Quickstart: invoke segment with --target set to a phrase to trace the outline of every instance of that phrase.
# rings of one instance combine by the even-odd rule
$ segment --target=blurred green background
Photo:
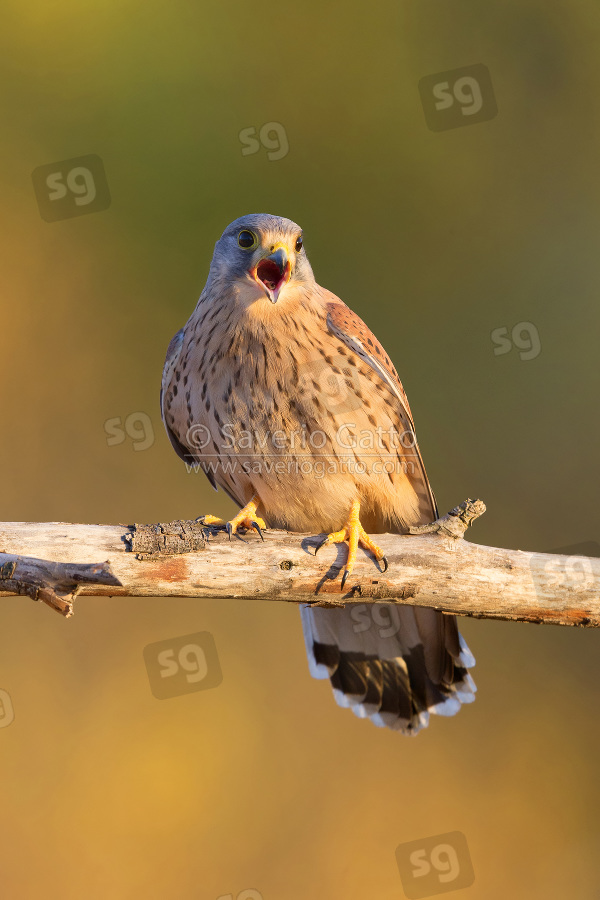
[[[184,469],[163,432],[157,400],[167,342],[188,317],[204,284],[214,243],[230,220],[249,211],[281,214],[301,223],[316,278],[363,316],[394,359],[408,393],[427,467],[442,512],[468,496],[484,498],[489,508],[469,537],[484,544],[542,551],[600,539],[597,515],[599,285],[599,9],[593,2],[361,2],[282,4],[213,0],[182,2],[5,0],[0,16],[2,249],[2,518],[7,521],[148,522],[232,512],[230,500]],[[0,600],[0,687],[10,693],[16,719],[0,732],[0,890],[4,898],[164,898],[211,900],[254,888],[266,900],[394,898],[404,896],[394,855],[397,844],[458,830],[467,837],[475,872],[474,886],[454,894],[468,899],[599,897],[598,676],[597,633],[466,619],[461,627],[477,659],[478,702],[411,740],[373,727],[335,706],[329,686],[309,678],[297,608],[284,604],[83,598],[69,622],[25,598]],[[160,701],[152,697],[142,657],[145,644],[199,631],[213,633],[224,674],[219,688]],[[49,223],[40,216],[30,177],[34,168],[89,154],[102,157],[112,198],[108,210]],[[498,107],[496,118],[439,132],[427,128],[418,88],[421,78],[478,63],[488,67]],[[266,147],[244,156],[240,131],[279,122],[290,146],[286,157],[269,160]],[[492,331],[530,322],[540,339],[539,356],[523,360],[517,347],[497,356]],[[105,421],[131,416],[144,435],[109,444]]]

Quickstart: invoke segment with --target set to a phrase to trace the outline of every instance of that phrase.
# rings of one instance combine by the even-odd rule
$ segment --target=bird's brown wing
[[[415,458],[415,467],[408,476],[419,498],[420,523],[432,521],[438,516],[437,505],[425,469],[414,431],[414,422],[407,397],[397,372],[383,347],[360,317],[336,297],[326,304],[327,314],[327,324],[330,331],[372,368],[397,399],[397,412],[401,434],[411,434],[411,451]]]

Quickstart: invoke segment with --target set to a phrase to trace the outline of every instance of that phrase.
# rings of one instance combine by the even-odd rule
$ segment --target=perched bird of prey
[[[405,533],[409,526],[432,522],[438,514],[415,437],[412,415],[399,376],[384,349],[362,320],[334,294],[317,284],[306,254],[301,227],[284,217],[252,213],[231,223],[216,244],[206,285],[191,318],[170,342],[163,373],[161,399],[162,418],[174,449],[186,462],[200,466],[216,489],[220,485],[241,510],[226,526],[230,536],[240,529],[269,527],[327,535],[322,543],[348,543],[348,557],[341,584],[351,575],[359,544],[372,553],[383,571],[388,563],[369,533]],[[474,698],[475,686],[467,670],[475,661],[458,631],[455,617],[430,609],[382,603],[358,608],[301,608],[310,672],[317,678],[330,678],[337,702],[378,725],[413,734],[428,723],[430,713],[451,715]],[[222,521],[206,515],[207,525]]]

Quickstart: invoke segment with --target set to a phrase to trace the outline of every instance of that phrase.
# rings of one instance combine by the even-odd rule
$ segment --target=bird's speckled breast
[[[271,526],[303,531],[336,529],[344,522],[353,501],[360,498],[363,508],[362,517],[374,532],[415,517],[416,498],[401,465],[394,474],[372,474],[373,461],[386,455],[385,448],[352,446],[353,435],[372,433],[378,424],[387,429],[398,422],[396,399],[369,366],[328,330],[326,303],[331,294],[324,292],[296,298],[296,302],[265,310],[268,316],[260,317],[235,303],[214,305],[201,301],[186,327],[178,365],[179,373],[176,395],[170,399],[168,415],[173,416],[175,431],[213,477],[241,506],[255,493],[262,500],[259,512]]]

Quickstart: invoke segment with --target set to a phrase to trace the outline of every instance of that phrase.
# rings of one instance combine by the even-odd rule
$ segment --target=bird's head
[[[302,231],[297,224],[286,218],[265,214],[250,214],[237,219],[228,226],[215,246],[209,279],[213,279],[221,284],[225,281],[231,287],[235,286],[239,295],[247,302],[265,299],[274,304],[292,293],[294,287],[314,282],[314,277],[304,249]]]

